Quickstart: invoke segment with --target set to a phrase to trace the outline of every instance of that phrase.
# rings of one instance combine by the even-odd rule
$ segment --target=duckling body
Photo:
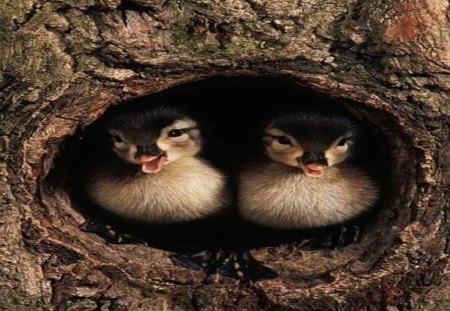
[[[106,163],[92,172],[88,191],[93,200],[101,206],[116,214],[144,222],[159,224],[168,223],[186,222],[209,216],[219,212],[227,206],[226,182],[224,175],[204,160],[196,157],[186,157],[168,164],[159,172],[155,174],[146,174],[136,169],[124,167],[118,163]]]
[[[204,146],[202,131],[198,122],[184,112],[171,107],[158,106],[144,111],[120,114],[114,117],[105,124],[99,143],[91,143],[94,156],[90,157],[83,182],[84,191],[98,210],[101,217],[124,232],[130,232],[156,246],[167,249],[185,247],[190,239],[194,247],[209,244],[222,223],[225,216],[229,212],[230,196],[227,179],[224,173],[201,156],[201,152]],[[99,224],[103,219],[98,219],[83,227],[86,231],[95,232],[114,243],[122,243],[130,240],[106,226]]]
[[[238,205],[241,216],[247,221],[266,226],[287,229],[304,229],[328,226],[345,222],[359,215],[373,206],[378,197],[378,189],[373,179],[362,169],[357,166],[355,161],[359,156],[359,141],[362,135],[358,124],[350,115],[330,109],[316,109],[310,107],[287,112],[281,112],[272,117],[265,125],[261,137],[263,144],[262,153],[255,155],[261,158],[265,154],[262,160],[257,163],[249,163],[238,173],[239,195]]]
[[[302,173],[300,169],[288,166],[268,160],[263,160],[260,164],[244,169],[239,176],[240,191],[239,200],[239,206],[242,217],[248,221],[258,224],[272,227],[288,229],[305,229],[326,226],[344,222],[357,216],[371,207],[377,198],[377,190],[373,181],[360,169],[347,165],[334,166],[327,169],[323,177],[318,178],[310,177]]]
[[[309,230],[319,228],[330,228],[337,224],[340,229],[335,247],[343,246],[346,242],[345,234],[349,233],[345,224],[372,208],[379,197],[379,192],[375,180],[358,164],[362,156],[359,142],[363,135],[357,122],[347,113],[328,107],[314,107],[306,106],[276,113],[264,124],[260,134],[261,146],[253,151],[253,156],[237,171],[238,197],[237,206],[239,215],[250,232],[249,246],[262,246],[302,240],[317,241],[311,234],[321,230]],[[240,271],[244,279],[253,280],[263,278],[271,278],[274,274],[251,257],[250,253],[240,249],[238,253],[239,267],[246,267],[244,271]],[[356,241],[360,230],[356,228],[350,241]],[[330,244],[330,240],[326,238],[324,244]],[[265,271],[261,275],[252,271]],[[331,244],[334,244],[335,237],[331,237]]]

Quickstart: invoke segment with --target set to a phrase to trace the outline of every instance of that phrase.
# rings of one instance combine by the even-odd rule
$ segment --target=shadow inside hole
[[[161,102],[177,106],[185,110],[205,126],[203,132],[206,142],[203,156],[215,165],[231,175],[260,144],[258,138],[259,125],[282,107],[295,105],[312,104],[318,105],[331,104],[352,108],[355,103],[344,101],[336,101],[311,90],[299,86],[288,78],[218,77],[181,85],[160,93],[140,98],[110,108],[104,115],[91,125],[67,140],[55,168],[48,178],[55,185],[66,188],[75,207],[89,218],[113,225],[120,231],[130,233],[149,242],[151,246],[174,251],[188,251],[203,248],[204,237],[219,226],[224,226],[223,230],[230,232],[231,243],[253,247],[269,246],[296,241],[318,235],[325,235],[337,228],[331,227],[314,230],[304,230],[301,234],[297,231],[281,230],[250,225],[242,225],[234,221],[219,224],[216,219],[207,219],[187,224],[155,226],[128,220],[107,212],[91,202],[83,189],[83,172],[90,163],[90,155],[105,147],[101,142],[109,139],[104,130],[105,122],[113,116],[121,113],[149,108]],[[381,194],[385,193],[384,187],[389,187],[389,153],[381,136],[373,132],[374,125],[361,120],[360,124],[365,134],[361,152],[363,155],[361,165],[376,179],[381,189]],[[382,197],[377,206],[351,223],[361,226],[363,234],[376,220],[376,215],[387,198]],[[60,176],[68,176],[63,181]]]

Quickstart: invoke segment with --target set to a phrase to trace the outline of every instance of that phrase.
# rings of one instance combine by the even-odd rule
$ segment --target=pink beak
[[[156,173],[160,171],[166,160],[166,155],[162,154],[158,156],[142,155],[135,158],[142,164],[141,168],[142,172],[147,173]]]
[[[322,164],[308,164],[306,165],[302,163],[299,164],[300,167],[307,176],[312,177],[320,177],[324,175],[324,172],[327,166]]]

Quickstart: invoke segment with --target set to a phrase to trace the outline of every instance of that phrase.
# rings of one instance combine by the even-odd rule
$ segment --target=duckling
[[[145,228],[161,228],[173,225],[172,230],[166,230],[164,234],[169,233],[181,238],[185,234],[183,224],[205,223],[205,219],[213,219],[218,215],[225,213],[229,200],[226,177],[222,172],[200,156],[203,146],[203,138],[198,122],[184,112],[172,107],[158,106],[145,111],[125,113],[112,118],[106,125],[107,139],[87,172],[85,180],[85,191],[93,202],[102,209],[114,214],[120,219],[134,221]],[[121,235],[109,226],[97,225],[90,223],[83,227],[87,231],[93,231],[101,234],[111,242],[126,242],[128,236]]]
[[[265,159],[246,168],[239,173],[239,211],[244,219],[266,226],[287,229],[302,229],[319,227],[342,223],[359,215],[373,206],[378,197],[378,189],[373,179],[363,170],[352,164],[356,152],[359,131],[356,123],[347,116],[311,110],[291,113],[281,113],[272,119],[265,127],[263,137]]]
[[[238,211],[243,220],[260,228],[271,228],[274,232],[282,230],[293,232],[300,230],[317,228],[343,224],[369,210],[375,203],[379,196],[378,186],[373,178],[363,169],[357,166],[359,139],[362,135],[359,125],[351,116],[327,106],[325,110],[312,107],[299,110],[280,112],[265,123],[261,139],[264,154],[262,158],[249,164],[238,172]],[[342,247],[342,240],[337,243]]]

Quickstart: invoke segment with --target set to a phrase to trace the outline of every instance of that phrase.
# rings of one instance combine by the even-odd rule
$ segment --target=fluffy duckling
[[[107,128],[111,143],[101,162],[90,171],[86,189],[92,200],[102,207],[124,217],[157,224],[191,221],[217,213],[227,204],[226,177],[217,169],[198,156],[202,148],[202,137],[197,122],[182,112],[172,108],[159,107],[145,112],[121,115],[111,120]]]
[[[357,124],[347,115],[317,110],[307,110],[287,113],[281,113],[270,120],[265,127],[263,137],[265,159],[247,167],[239,173],[239,212],[245,220],[266,226],[285,229],[302,229],[320,227],[342,223],[359,215],[373,206],[378,197],[378,189],[373,179],[362,169],[352,164],[357,153],[359,129]]]
[[[187,239],[193,228],[206,225],[214,226],[214,222],[221,214],[226,213],[229,202],[229,194],[225,175],[211,164],[200,156],[204,143],[198,122],[181,110],[170,107],[159,106],[145,111],[125,113],[114,117],[106,124],[107,139],[100,146],[94,161],[89,165],[84,182],[85,191],[93,203],[102,209],[116,216],[120,223],[132,221],[131,230],[138,228],[140,235],[142,231],[148,236],[151,231],[157,243],[171,235],[177,240]],[[111,242],[121,243],[130,241],[129,236],[121,234],[107,225],[95,221],[86,223],[83,229],[101,234]]]
[[[266,122],[261,136],[263,151],[260,159],[248,164],[238,172],[238,211],[242,219],[249,224],[255,225],[255,230],[263,229],[265,234],[270,231],[291,235],[299,230],[318,228],[345,223],[367,211],[374,205],[379,196],[379,190],[373,178],[364,170],[355,164],[359,156],[359,140],[361,133],[358,123],[349,115],[327,106],[325,110],[312,107],[279,113]],[[245,271],[237,271],[246,278],[251,279],[255,277],[249,264],[250,253],[238,257],[238,266],[245,267]],[[337,246],[342,246],[346,227],[341,226]],[[258,263],[252,259],[254,267]],[[265,277],[256,275],[257,279]]]

